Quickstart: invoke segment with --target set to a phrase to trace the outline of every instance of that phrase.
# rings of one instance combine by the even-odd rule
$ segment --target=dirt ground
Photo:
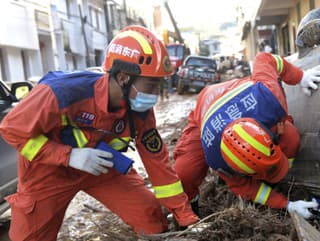
[[[145,236],[137,235],[115,215],[94,199],[82,192],[78,193],[69,206],[62,226],[58,236],[58,241],[93,241],[97,240],[120,241],[142,241],[153,240],[182,241],[233,240],[242,241],[246,240],[263,241],[279,241],[298,240],[297,235],[289,215],[283,210],[272,210],[264,206],[255,205],[244,201],[240,198],[234,196],[223,183],[219,181],[213,172],[209,172],[201,187],[200,204],[200,213],[201,223],[206,223],[207,227],[200,232],[195,233],[193,229],[179,230],[175,222],[169,219],[169,229],[167,233]],[[170,152],[170,158],[172,158],[172,152],[187,122],[187,118],[188,114],[195,104],[196,99],[196,95],[192,94],[180,96],[172,93],[169,98],[159,102],[156,107],[157,126],[160,133]],[[148,187],[149,184],[147,175],[138,157],[131,153],[132,156],[135,160],[135,167],[144,178]],[[319,230],[319,224],[317,220],[309,222]]]

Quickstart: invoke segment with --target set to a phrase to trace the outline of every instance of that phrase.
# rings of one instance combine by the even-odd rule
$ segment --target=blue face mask
[[[157,95],[142,93],[144,92],[139,92],[133,84],[132,87],[136,90],[137,94],[135,98],[136,99],[129,98],[131,109],[138,112],[144,112],[150,109],[156,104],[158,97]]]

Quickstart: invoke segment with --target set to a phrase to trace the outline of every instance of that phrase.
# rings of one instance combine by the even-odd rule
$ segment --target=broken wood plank
[[[291,214],[290,215],[298,235],[299,241],[319,241],[320,239],[320,232],[316,229],[310,224],[302,217],[297,214],[298,213],[294,212]]]

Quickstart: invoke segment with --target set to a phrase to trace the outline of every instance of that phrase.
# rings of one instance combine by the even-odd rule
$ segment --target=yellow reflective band
[[[113,149],[118,150],[120,150],[124,148],[125,146],[126,148],[126,144],[124,143],[120,140],[119,139],[119,138],[116,138],[112,140],[108,143]],[[120,138],[127,142],[129,143],[130,139],[130,137],[122,137]]]
[[[148,42],[145,38],[144,36],[137,32],[130,30],[126,31],[125,31],[119,34],[119,37],[124,37],[128,36],[132,37],[137,40],[141,47],[142,47],[144,54],[152,54],[152,49]]]
[[[278,73],[281,74],[283,70],[283,59],[278,55],[272,55],[274,58],[276,62],[277,68]]]
[[[223,141],[221,143],[221,150],[227,155],[229,159],[231,159],[233,163],[234,163],[242,170],[246,173],[250,174],[254,174],[256,172],[253,170],[244,163],[233,154],[227,147]]]
[[[256,196],[254,200],[254,202],[259,203],[264,205],[266,202],[269,196],[272,189],[270,189],[272,188],[263,183],[261,183],[260,187]]]
[[[76,140],[78,147],[82,148],[83,147],[88,143],[88,141],[86,137],[83,132],[79,129],[75,128],[72,129],[73,133],[73,134]]]
[[[64,126],[68,125],[68,119],[66,115],[65,114],[61,116],[61,122],[62,126]]]
[[[204,125],[207,121],[214,113],[216,111],[223,105],[228,101],[241,92],[253,85],[253,83],[254,82],[250,81],[240,85],[227,93],[214,102],[209,108],[206,113],[202,121],[201,126],[201,137],[203,133],[203,129]]]
[[[289,164],[289,168],[292,168],[294,160],[296,159],[294,158],[288,158]]]
[[[239,124],[235,124],[233,128],[234,128],[235,132],[245,141],[253,147],[258,151],[262,153],[267,156],[270,156],[270,149],[266,146],[262,144],[256,140],[245,131]]]
[[[162,198],[166,198],[178,195],[184,192],[182,185],[180,180],[175,183],[161,186],[157,186],[153,187],[155,196],[159,199]]]
[[[21,151],[21,155],[28,159],[31,162],[38,153],[44,144],[47,142],[48,138],[42,134],[34,138],[29,139]]]

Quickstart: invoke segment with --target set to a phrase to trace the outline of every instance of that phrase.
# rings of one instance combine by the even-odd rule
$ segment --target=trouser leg
[[[135,232],[142,234],[160,233],[166,230],[167,226],[166,221],[161,209],[160,204],[152,192],[147,189],[144,182],[134,169],[133,169],[126,175],[117,174],[105,181],[84,190],[86,192],[101,202],[109,209],[120,217],[125,222],[133,228]],[[111,169],[110,172],[114,172]]]
[[[175,169],[183,185],[184,190],[188,196],[190,200],[194,199],[199,193],[199,189],[198,188],[203,181],[207,174],[208,168],[207,162],[206,164],[199,134],[197,129],[188,128],[183,134],[178,143],[174,151]]]
[[[27,195],[19,193],[17,193],[9,197],[8,200],[11,205],[11,224],[10,226],[9,235],[12,241],[52,241],[56,240],[58,232],[60,228],[67,207],[72,198],[76,194],[73,192],[64,193],[58,194],[52,197],[41,200],[37,200],[34,194],[31,193]]]

